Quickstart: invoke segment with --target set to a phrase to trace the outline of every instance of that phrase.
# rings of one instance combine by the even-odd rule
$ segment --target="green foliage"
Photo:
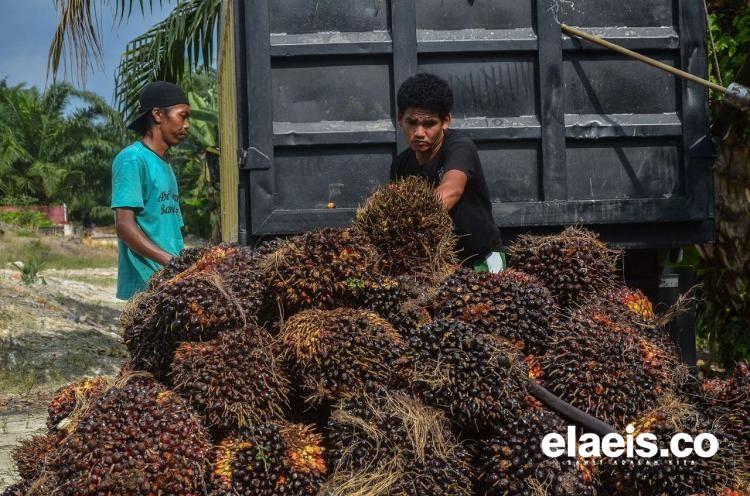
[[[207,71],[211,68],[215,55],[215,44],[221,8],[223,0],[179,0],[166,19],[156,24],[141,35],[129,42],[118,67],[116,96],[122,111],[129,116],[137,109],[139,95],[146,83],[155,80],[166,80],[185,85],[194,73],[200,70]]]
[[[733,81],[737,72],[747,56],[750,43],[750,6],[744,6],[738,10],[730,9],[717,9],[709,14],[709,26],[715,43],[714,50],[718,63],[717,67],[713,54],[709,59],[709,70],[713,80],[718,83],[718,71],[720,71],[723,84],[727,85]]]
[[[38,202],[35,198],[25,195],[19,196],[6,196],[2,198],[2,206],[9,206],[22,207],[34,205]]]
[[[746,158],[750,149],[749,120],[750,113],[746,112],[735,125],[729,138],[723,145],[721,167],[716,168],[716,207],[718,238],[716,245],[702,247],[696,269],[702,284],[702,296],[698,310],[697,332],[700,341],[708,346],[713,359],[729,368],[740,359],[750,360],[750,269],[747,256],[748,244],[746,236],[750,213],[739,204],[750,191],[747,174],[737,174],[746,169]],[[750,44],[750,7],[745,0],[710,0],[709,5],[709,24],[715,45],[709,56],[711,80],[725,86],[734,81],[738,71],[747,58]],[[721,95],[712,94],[711,109],[715,117],[721,102]]]
[[[741,360],[750,360],[750,326],[748,320],[748,312],[750,312],[750,279],[736,279],[734,290],[729,296],[722,280],[727,276],[727,270],[721,267],[708,267],[704,263],[699,268],[698,273],[704,284],[704,297],[701,302],[698,314],[697,327],[698,336],[707,344],[714,360],[726,366],[731,366]]]
[[[28,229],[37,229],[51,227],[55,226],[43,213],[32,210],[21,210],[19,211],[12,211],[6,212],[0,211],[0,222]]]
[[[750,4],[734,4],[730,2],[709,2],[710,11],[708,21],[710,32],[713,38],[713,46],[709,43],[709,73],[711,81],[726,86],[735,81],[736,76],[743,63],[748,59],[750,43]],[[740,118],[741,122],[736,123],[734,127],[746,139],[749,135],[750,113],[746,112]],[[711,116],[715,119],[724,96],[715,92],[709,92]]]
[[[79,80],[84,81],[88,70],[98,65],[103,68],[101,36],[102,14],[109,9],[113,23],[121,22],[129,18],[136,12],[145,13],[151,11],[156,4],[161,5],[171,4],[175,6],[166,18],[129,43],[118,67],[116,95],[122,109],[128,116],[135,110],[139,93],[146,83],[156,79],[184,83],[186,77],[200,69],[207,70],[213,65],[219,20],[224,0],[52,0],[59,14],[58,25],[49,50],[48,71],[54,78],[61,69],[78,76]]]
[[[22,85],[9,87],[4,81],[0,81],[0,204],[36,203],[40,204],[67,203],[71,219],[80,219],[94,208],[109,205],[111,160],[132,138],[127,131],[120,115],[95,94],[78,90],[67,84],[52,85],[43,93],[35,88],[26,88]]]
[[[191,103],[191,121],[188,138],[178,147],[170,151],[170,160],[175,166],[180,188],[181,204],[187,232],[203,238],[217,241],[219,236],[219,194],[215,185],[217,177],[212,179],[208,165],[209,156],[217,153],[218,131],[218,115],[216,95],[216,75],[214,71],[200,71],[185,79],[184,87]]]
[[[46,285],[46,280],[39,273],[45,268],[45,264],[44,260],[38,257],[32,257],[28,261],[20,263],[18,262],[11,263],[21,274],[21,280],[24,284],[29,285],[34,284],[38,281],[42,281],[42,284]]]

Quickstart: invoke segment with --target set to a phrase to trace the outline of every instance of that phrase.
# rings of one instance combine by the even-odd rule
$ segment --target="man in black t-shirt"
[[[459,136],[449,129],[453,102],[452,92],[446,81],[434,75],[422,73],[407,79],[400,87],[397,98],[399,124],[409,145],[408,149],[398,155],[391,165],[390,180],[396,180],[409,176],[420,176],[425,178],[436,188],[435,194],[452,217],[460,249],[459,256],[466,264],[478,270],[501,271],[505,265],[504,258],[500,252],[500,232],[493,219],[489,192],[476,147],[470,139]]]

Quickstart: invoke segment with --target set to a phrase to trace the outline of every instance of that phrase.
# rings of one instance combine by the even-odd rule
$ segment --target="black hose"
[[[529,390],[532,395],[546,406],[566,419],[583,428],[587,431],[603,437],[607,434],[618,432],[612,426],[586,413],[561,399],[531,379],[528,379]]]

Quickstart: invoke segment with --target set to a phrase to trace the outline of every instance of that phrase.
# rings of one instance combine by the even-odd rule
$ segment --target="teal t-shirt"
[[[184,225],[180,210],[178,187],[172,166],[139,140],[121,151],[112,162],[112,209],[124,207],[134,209],[136,213],[136,222],[145,234],[160,248],[173,255],[178,255],[184,246],[182,234],[180,228]],[[117,299],[127,299],[137,292],[144,289],[149,278],[161,265],[134,252],[121,240],[119,240]]]

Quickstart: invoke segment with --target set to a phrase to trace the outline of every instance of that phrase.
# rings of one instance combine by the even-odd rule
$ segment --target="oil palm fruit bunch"
[[[445,410],[453,421],[465,430],[483,430],[508,421],[521,412],[527,392],[528,369],[514,347],[491,335],[479,332],[475,327],[457,320],[437,320],[412,332],[408,341],[408,348],[403,361],[402,370],[411,390],[431,406]]]
[[[55,493],[64,496],[84,496],[142,494],[168,494],[196,496],[204,494],[205,476],[210,468],[211,444],[198,416],[179,396],[160,385],[148,374],[140,373],[119,378],[117,383],[87,409],[73,432],[64,439],[49,464],[50,474],[60,481]]]
[[[275,357],[271,335],[262,327],[244,328],[222,333],[217,339],[202,343],[184,342],[177,348],[171,367],[171,380],[174,390],[201,414],[207,426],[225,431],[235,431],[250,424],[281,418],[287,402],[289,383]]]
[[[635,289],[635,290],[622,285],[618,285],[605,292],[605,300],[611,303],[621,310],[621,314],[627,318],[632,324],[640,324],[646,326],[651,326],[655,324],[657,317],[655,313],[653,304],[642,291]]]
[[[265,287],[257,276],[251,269],[254,264],[254,256],[251,250],[231,244],[224,244],[205,250],[202,256],[188,269],[162,284],[156,294],[158,305],[159,323],[166,327],[179,328],[184,340],[197,340],[213,337],[223,330],[236,328],[256,318],[262,305]]]
[[[99,398],[109,385],[109,381],[103,377],[90,378],[82,379],[57,390],[52,400],[48,405],[48,411],[47,426],[50,433],[66,427],[60,423],[69,418],[76,409],[83,407]]]
[[[205,247],[190,247],[182,250],[178,256],[172,258],[167,265],[157,272],[152,275],[148,282],[148,289],[153,290],[157,288],[162,284],[190,268],[193,264],[199,260],[207,248]]]
[[[510,266],[537,277],[550,291],[561,307],[568,307],[577,303],[581,303],[586,296],[601,292],[612,285],[620,252],[609,248],[592,232],[579,227],[568,227],[561,234],[546,236],[525,235],[520,237],[509,247]]]
[[[161,322],[157,310],[160,298],[152,292],[136,294],[126,305],[121,316],[121,326],[125,344],[131,357],[128,366],[133,370],[149,371],[160,380],[166,381],[175,350],[182,340],[181,328],[174,328]],[[213,337],[208,335],[206,339]]]
[[[350,229],[326,228],[309,232],[289,239],[282,243],[280,247],[265,257],[259,265],[264,281],[275,297],[279,306],[287,316],[302,309],[313,308],[333,308],[339,305],[339,301],[347,295],[347,281],[352,278],[362,278],[370,274],[378,272],[379,254],[363,237],[356,234]]]
[[[373,311],[388,321],[405,337],[412,329],[424,325],[432,320],[425,304],[421,301],[428,289],[404,277],[392,277],[375,275],[364,279],[349,279],[347,283],[349,292],[351,296],[350,306]]]
[[[155,290],[136,295],[128,304],[121,319],[125,343],[131,355],[132,365],[135,369],[149,371],[162,380],[166,380],[174,353],[180,342],[211,340],[222,332],[244,326],[255,321],[264,301],[265,288],[253,270],[254,256],[249,249],[232,245],[220,245],[205,250],[200,258],[186,270],[164,282]]]
[[[580,460],[563,458],[549,458],[542,452],[541,445],[543,438],[550,433],[559,433],[565,436],[566,422],[553,413],[540,409],[531,408],[509,423],[496,429],[491,436],[480,441],[480,447],[478,459],[480,478],[489,496],[512,494],[520,496],[536,496],[541,488],[545,490],[544,494],[563,496],[595,495],[596,478],[594,466]]]
[[[26,481],[21,481],[7,487],[2,493],[1,492],[2,496],[26,496],[27,494],[29,483]]]
[[[329,442],[333,474],[324,488],[324,494],[339,496],[358,494],[393,496],[471,495],[472,472],[468,460],[468,453],[456,441],[450,430],[449,424],[443,413],[401,393],[381,392],[377,394],[354,396],[340,403],[334,410],[328,422]]]
[[[750,496],[750,483],[742,482],[736,482],[730,487],[724,488],[717,492],[717,496]]]
[[[437,318],[457,319],[470,324],[484,332],[490,333],[510,342],[525,354],[539,355],[546,351],[549,338],[551,321],[555,312],[555,302],[549,291],[535,278],[512,268],[497,274],[487,272],[478,273],[470,269],[462,268],[440,286],[439,292],[432,309]]]
[[[398,182],[387,184],[373,193],[357,211],[353,224],[354,230],[368,239],[383,255],[384,271],[391,276],[406,275],[429,281],[440,280],[451,273],[458,261],[456,254],[456,239],[451,218],[440,202],[434,195],[434,191],[425,180],[415,177],[410,177]]]
[[[309,426],[281,422],[259,424],[243,428],[235,437],[225,438],[215,450],[215,458],[212,476],[212,496],[295,496],[316,495],[328,471],[322,437]]]
[[[597,306],[609,308],[609,315],[621,325],[627,327],[658,344],[662,348],[669,350],[677,356],[679,353],[676,345],[667,331],[665,325],[671,319],[669,314],[676,312],[680,313],[679,304],[661,315],[657,314],[651,301],[639,290],[635,290],[623,285],[617,285],[602,293],[591,296],[583,306]]]
[[[733,436],[740,448],[745,470],[750,474],[750,366],[745,362],[741,362],[736,365],[733,376],[726,379],[707,379],[703,381],[700,393],[695,402],[710,418],[714,420],[726,430],[727,434]]]
[[[380,386],[387,387],[396,383],[398,378],[394,365],[402,354],[405,346],[404,340],[388,322],[373,312],[357,309],[342,308],[333,310],[307,310],[294,315],[284,325],[280,338],[283,356],[293,366],[309,402],[334,401],[363,390],[370,390]]]
[[[57,432],[50,434],[37,434],[23,440],[15,447],[11,453],[11,457],[15,464],[19,476],[26,482],[31,483],[43,474],[47,465],[47,461],[62,440],[63,436]]]
[[[624,428],[627,420],[655,407],[660,397],[677,389],[687,377],[687,370],[673,354],[615,321],[605,309],[592,306],[571,311],[568,316],[557,322],[549,352],[538,359],[542,372],[541,382],[552,392],[578,408],[619,428]]]
[[[694,451],[685,458],[676,458],[673,453],[669,459],[659,458],[658,463],[654,463],[654,459],[640,457],[637,448],[630,464],[618,463],[619,459],[613,463],[607,458],[603,458],[600,464],[601,476],[604,482],[616,496],[663,496],[718,495],[726,488],[733,486],[738,473],[737,468],[738,448],[735,442],[690,405],[673,401],[669,401],[631,421],[632,426],[623,436],[631,432],[634,439],[640,434],[648,433],[656,437],[653,441],[660,449],[668,448],[674,435],[678,433],[687,433],[694,438],[700,433],[710,433],[716,436],[719,442],[717,454],[707,458],[702,458]]]

